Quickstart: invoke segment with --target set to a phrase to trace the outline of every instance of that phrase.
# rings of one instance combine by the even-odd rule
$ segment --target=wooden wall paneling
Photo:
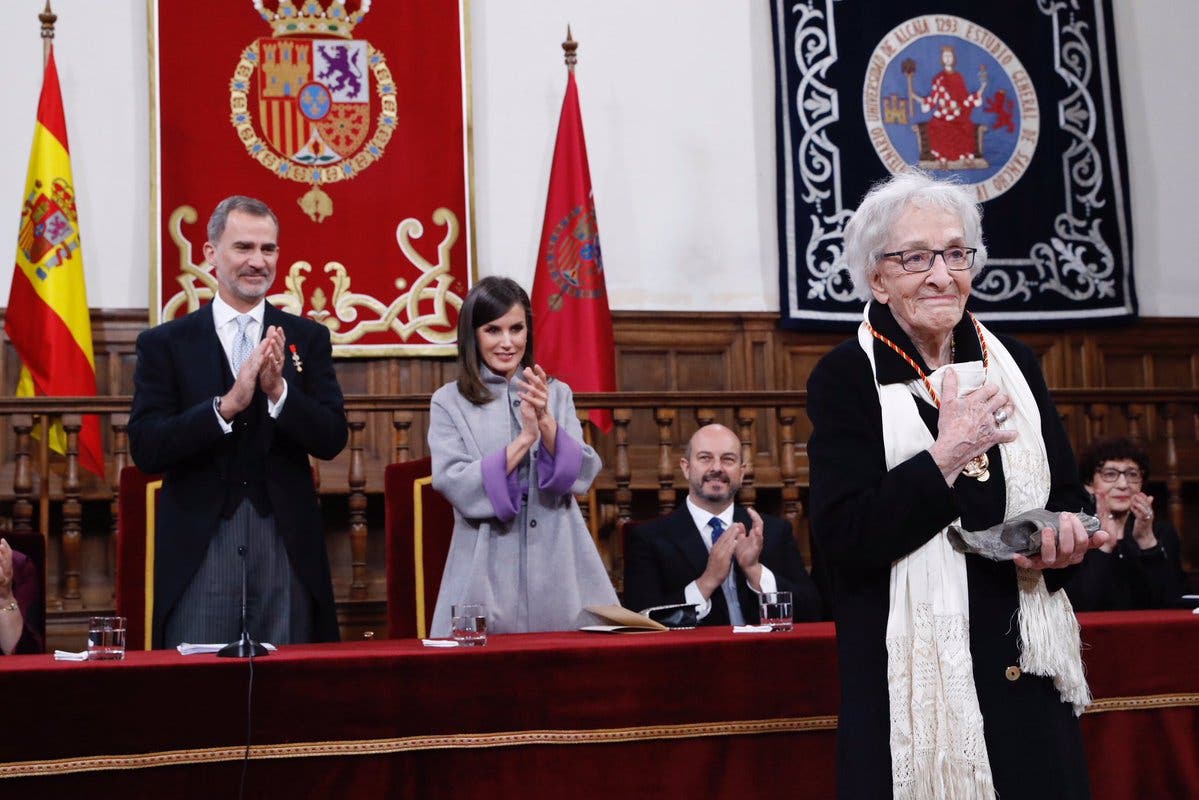
[[[673,363],[674,353],[665,345],[650,346],[646,344],[641,346],[631,345],[621,349],[618,358],[617,388],[622,391],[668,392],[672,389],[674,370]],[[650,483],[657,485],[656,466],[658,455],[658,429],[651,409],[632,409],[627,428],[629,458],[631,470],[631,487],[640,488]],[[597,442],[597,449],[607,464],[615,456],[607,437],[601,437]]]
[[[757,317],[745,318],[745,346],[747,354],[747,382],[744,389],[776,390],[786,388],[779,385],[780,348],[778,344],[776,320]],[[755,468],[773,463],[778,444],[774,426],[768,416],[756,411],[752,431],[751,457]]]
[[[1125,350],[1110,350],[1104,352],[1103,367],[1103,386],[1138,387],[1152,385],[1150,371],[1151,361],[1144,352],[1132,352]]]
[[[1035,355],[1048,384],[1054,386],[1055,380],[1059,382],[1060,362],[1058,355],[1054,350],[1054,345],[1058,343],[1058,339],[1042,336],[1020,336],[1020,341],[1031,349]],[[998,332],[1002,334],[1009,334],[1001,328]]]
[[[785,377],[779,388],[785,390],[806,391],[808,377],[820,359],[831,348],[826,340],[803,344],[791,344],[786,347],[783,356],[784,366],[783,373]],[[796,421],[796,440],[804,445],[802,467],[806,472],[806,444],[811,434],[812,425],[805,411]]]
[[[775,365],[775,346],[776,337],[773,327],[764,327],[759,321],[745,320],[744,340],[746,371],[746,389],[775,389],[776,372]]]
[[[802,390],[817,360],[852,333],[779,330],[775,313],[615,312],[614,317],[618,390],[668,392],[694,390]],[[1199,388],[1199,319],[1172,320],[1148,319],[1124,327],[1066,331],[1048,330],[1015,333],[1039,355],[1050,388],[1125,387]],[[367,503],[350,514],[351,450],[318,468],[338,597],[345,598],[357,582],[355,619],[376,607],[382,594],[381,468],[395,458],[396,425],[392,413],[363,414],[357,487]],[[718,406],[710,410],[679,408],[664,430],[649,407],[627,412],[628,486],[622,504],[634,519],[657,514],[661,502],[676,503],[685,488],[677,463],[684,443],[697,424],[696,415],[710,415],[738,431],[737,415],[744,410]],[[793,443],[786,454],[781,449],[777,409],[757,408],[748,441],[752,455],[754,500],[766,510],[793,515],[803,542],[806,537],[807,440],[811,430],[800,395],[787,439]],[[82,518],[77,587],[85,611],[111,604],[110,481],[78,473]],[[1060,406],[1073,442],[1079,447],[1095,436],[1136,430],[1150,445],[1154,492],[1166,497],[1164,425],[1160,404],[1149,401],[1133,404],[1109,403],[1096,408],[1065,404]],[[345,393],[352,395],[429,394],[456,375],[455,358],[337,359],[336,366]],[[145,309],[93,310],[98,389],[102,395],[132,395],[136,336],[146,326]],[[1199,563],[1199,536],[1185,534],[1199,528],[1199,408],[1180,406],[1173,410],[1186,556],[1190,564]],[[0,425],[0,497],[5,524],[16,524],[14,498],[17,443],[11,419]],[[61,575],[65,459],[53,455],[49,486],[53,499],[49,556],[52,576]],[[608,521],[616,518],[615,435],[595,434],[594,441],[606,467],[597,484],[599,506]],[[408,453],[414,458],[426,454],[427,410],[408,412]],[[6,339],[0,345],[0,376],[11,394],[21,364]],[[32,521],[37,525],[37,479],[31,475],[25,497],[34,502]],[[116,444],[108,420],[103,424],[106,448]],[[52,604],[62,600],[56,585],[49,587]],[[610,550],[610,538],[602,538],[601,549]],[[790,458],[789,475],[780,467]]]
[[[1195,385],[1193,371],[1193,355],[1183,352],[1153,352],[1152,357],[1152,371],[1153,379],[1150,385],[1162,387],[1181,388],[1189,388]]]
[[[732,342],[721,342],[718,346],[710,348],[688,347],[680,347],[672,359],[674,368],[670,389],[686,391],[691,390],[700,391],[725,390],[733,388],[738,382],[737,377],[732,374],[733,370],[742,371],[743,363],[730,353]]]
[[[1099,356],[1093,341],[1087,336],[1073,335],[1067,340],[1062,357],[1066,358],[1065,365],[1071,371],[1065,377],[1065,381],[1059,385],[1082,386],[1090,386],[1097,385],[1098,366]],[[1060,384],[1050,384],[1051,387]]]

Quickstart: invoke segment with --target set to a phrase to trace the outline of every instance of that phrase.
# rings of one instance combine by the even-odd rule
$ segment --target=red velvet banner
[[[236,193],[265,200],[279,216],[281,258],[269,301],[283,310],[308,317],[329,326],[336,356],[453,354],[458,309],[472,282],[465,12],[461,0],[417,0],[371,3],[366,0],[230,0],[187,4],[154,0],[151,19],[157,249],[152,264],[151,321],[169,320],[195,309],[213,297],[216,279],[201,253],[208,215],[222,198]]]

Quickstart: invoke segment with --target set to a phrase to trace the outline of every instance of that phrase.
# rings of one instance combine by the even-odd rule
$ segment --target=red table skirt
[[[833,626],[826,624],[800,625],[790,634],[733,635],[728,628],[616,636],[582,633],[493,636],[484,649],[433,649],[411,640],[286,647],[253,663],[252,733],[245,796],[328,797],[355,791],[373,797],[521,798],[568,791],[570,798],[657,797],[833,796],[838,687]],[[168,797],[235,797],[242,777],[249,663],[163,651],[130,653],[124,662],[90,663],[54,662],[48,655],[0,658],[7,733],[0,738],[0,797],[13,797]],[[1199,618],[1186,612],[1130,612],[1082,615],[1088,676],[1097,702],[1082,719],[1095,798],[1199,797]]]

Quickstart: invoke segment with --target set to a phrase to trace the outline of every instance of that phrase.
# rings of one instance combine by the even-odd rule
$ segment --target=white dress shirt
[[[232,367],[233,361],[233,348],[238,331],[237,318],[243,314],[233,308],[221,298],[219,294],[213,297],[212,303],[214,326],[228,362]],[[258,342],[262,339],[265,299],[245,314],[253,318],[246,326],[246,335],[251,342]],[[272,402],[268,396],[268,414],[273,418],[278,418],[287,396],[287,384],[285,379],[282,393],[278,402]],[[214,412],[225,434],[232,433],[233,425],[224,419],[216,409],[214,404]]]
[[[724,533],[733,523],[734,503],[730,504],[717,515],[698,507],[688,495],[686,499],[686,506],[701,534],[701,539],[709,553],[713,545],[712,538],[712,528],[709,523],[712,517],[718,517],[724,524]],[[736,570],[731,567],[721,587],[728,605],[731,625],[745,625],[745,619],[740,607],[736,583]],[[705,598],[698,586],[697,581],[693,580],[684,589],[685,602],[699,606],[698,619],[704,619],[711,611],[711,598]],[[763,564],[761,566],[760,585],[757,590],[747,581],[748,586],[757,593],[777,591],[777,583],[772,571]]]

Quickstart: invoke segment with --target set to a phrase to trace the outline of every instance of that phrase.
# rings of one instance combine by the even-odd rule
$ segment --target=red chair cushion
[[[388,638],[409,638],[428,636],[454,523],[452,506],[430,485],[431,458],[426,457],[411,461],[388,465],[384,474]],[[420,552],[420,570],[416,559],[418,547]]]
[[[156,475],[147,475],[135,466],[129,466],[121,470],[119,478],[118,501],[118,526],[116,581],[116,609],[118,615],[126,617],[126,647],[133,650],[150,649],[151,631],[147,622],[147,615],[153,612],[153,580],[147,581],[147,539],[153,536],[152,522],[153,516],[147,501],[147,487],[162,478]],[[157,509],[157,491],[152,499],[153,509]]]

